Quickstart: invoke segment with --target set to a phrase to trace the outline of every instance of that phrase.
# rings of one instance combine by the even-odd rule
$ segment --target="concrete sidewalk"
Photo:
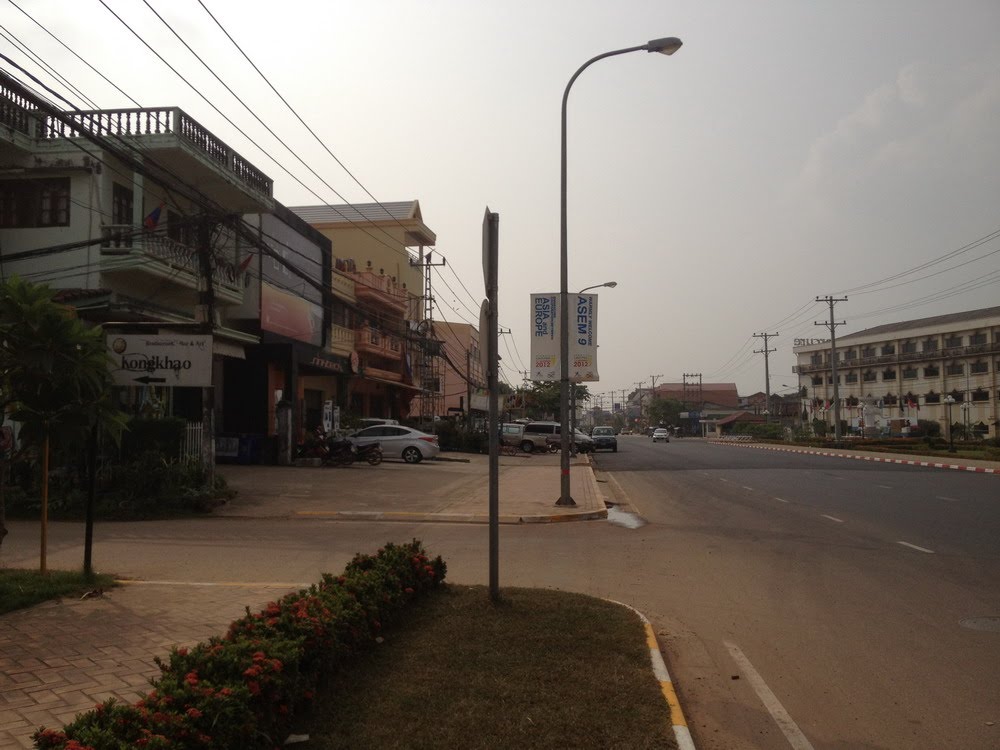
[[[95,598],[53,601],[0,616],[0,748],[32,748],[31,735],[39,726],[57,728],[110,697],[133,703],[149,690],[149,680],[158,674],[152,657],[166,655],[172,646],[189,646],[220,633],[249,606],[253,610],[305,584],[232,585],[148,583],[134,582]],[[261,466],[219,466],[220,473],[239,493],[236,499],[216,512],[218,516],[308,519],[377,520],[484,523],[488,521],[488,457],[454,455],[469,461],[428,462],[416,465],[386,462],[379,466],[292,468]],[[575,508],[555,507],[560,487],[558,454],[502,457],[500,476],[500,515],[503,523],[548,522],[605,518],[608,512],[587,456],[572,459],[571,478]]]
[[[415,465],[386,461],[374,467],[365,464],[323,468],[221,465],[216,469],[238,493],[234,501],[216,510],[217,515],[231,517],[331,518],[341,520],[417,521],[487,523],[489,519],[488,456],[473,454],[443,454],[444,460],[430,461]],[[572,458],[570,467],[571,491],[576,507],[555,506],[560,494],[560,455],[545,453],[500,457],[499,486],[499,515],[501,523],[538,523],[607,518],[606,506],[587,454]]]

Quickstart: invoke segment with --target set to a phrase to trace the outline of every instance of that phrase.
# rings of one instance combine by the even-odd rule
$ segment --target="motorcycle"
[[[331,465],[336,466],[353,464],[356,456],[356,447],[348,440],[336,437],[325,432],[321,427],[317,427],[309,438],[304,443],[297,445],[297,456],[304,458],[319,458],[323,465]]]
[[[380,443],[377,442],[366,445],[356,446],[356,457],[359,461],[364,460],[373,466],[380,464],[383,459],[383,452]]]

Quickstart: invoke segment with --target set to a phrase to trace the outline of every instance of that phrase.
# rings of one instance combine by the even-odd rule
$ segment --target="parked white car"
[[[412,428],[399,425],[377,425],[362,429],[350,435],[348,439],[356,445],[361,446],[377,442],[381,444],[384,458],[401,458],[408,463],[415,464],[423,460],[437,457],[440,452],[438,437]]]

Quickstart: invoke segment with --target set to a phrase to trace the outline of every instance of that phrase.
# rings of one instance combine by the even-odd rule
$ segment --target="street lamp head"
[[[656,52],[667,55],[671,55],[675,52],[682,46],[682,42],[679,38],[673,37],[668,37],[649,41],[645,47],[648,52]]]
[[[616,281],[609,281],[611,282],[607,282],[602,286],[610,288],[614,288],[618,285]]]

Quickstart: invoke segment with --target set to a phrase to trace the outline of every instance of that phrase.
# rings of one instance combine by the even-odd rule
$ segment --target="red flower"
[[[185,682],[189,685],[193,686],[197,685],[199,681],[198,676],[196,671],[190,671],[185,677]]]
[[[198,709],[194,707],[191,707],[187,709],[186,713],[189,717],[193,719],[197,719],[202,716],[202,712]]]
[[[252,695],[256,696],[260,694],[261,691],[259,683],[255,681],[249,681],[247,684],[248,689]]]

